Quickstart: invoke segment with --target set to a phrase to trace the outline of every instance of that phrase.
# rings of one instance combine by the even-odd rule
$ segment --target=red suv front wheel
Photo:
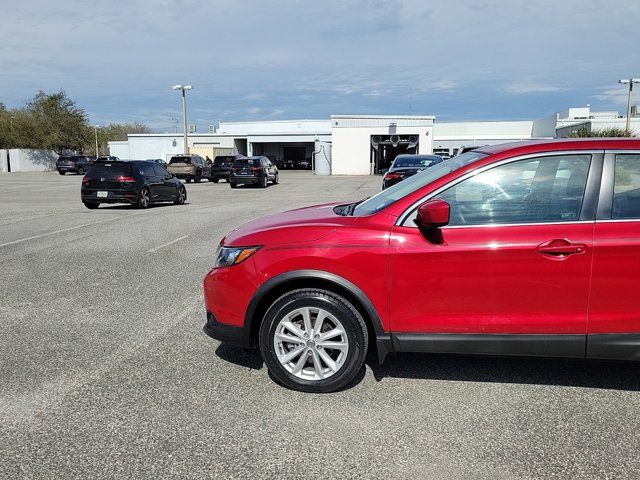
[[[363,366],[368,340],[366,326],[361,315],[347,300],[331,292],[313,289],[301,289],[289,292],[275,301],[266,313],[260,329],[260,347],[263,358],[273,376],[283,385],[294,390],[322,393],[335,391],[347,385]]]

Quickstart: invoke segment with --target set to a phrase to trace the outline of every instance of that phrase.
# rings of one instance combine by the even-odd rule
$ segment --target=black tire
[[[64,171],[58,171],[59,175],[65,175],[66,172]]]
[[[362,368],[366,356],[368,345],[368,338],[366,325],[360,313],[346,300],[340,296],[331,292],[317,289],[298,289],[290,292],[277,299],[271,306],[265,315],[260,327],[259,336],[259,345],[262,356],[273,378],[282,385],[293,390],[316,393],[329,393],[343,388],[350,383]],[[304,307],[318,307],[323,309],[339,320],[344,328],[349,345],[346,357],[341,367],[333,374],[327,378],[315,380],[302,379],[289,372],[279,361],[275,350],[274,341],[275,332],[281,319],[295,310]]]
[[[83,175],[85,174],[85,170],[84,167],[79,167],[77,171],[77,172],[79,175]]]
[[[187,184],[188,183],[191,183],[192,179],[190,177],[186,179]]]
[[[231,182],[231,180],[229,183],[231,188],[233,189],[237,188],[237,184],[235,182]]]
[[[174,204],[179,205],[183,205],[186,203],[187,197],[187,192],[185,187],[179,187],[177,194],[178,194],[177,198],[174,200]]]
[[[265,174],[262,178],[259,185],[261,189],[262,188],[267,188],[268,186],[268,176]]]
[[[151,199],[150,192],[148,188],[144,187],[145,188],[142,188],[138,196],[138,198],[135,205],[137,209],[144,209],[148,208],[151,202]]]
[[[84,206],[89,209],[96,209],[100,206],[99,202],[83,201]]]
[[[279,183],[278,173],[276,173],[273,181],[273,184],[276,185]]]
[[[194,180],[195,183],[200,183],[202,178],[202,174],[201,172],[197,172],[195,177]]]
[[[219,181],[220,180],[216,178],[213,178],[209,180],[212,181],[214,183],[218,183]]]

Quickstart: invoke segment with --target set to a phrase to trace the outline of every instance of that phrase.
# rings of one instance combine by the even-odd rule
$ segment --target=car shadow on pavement
[[[631,391],[640,391],[640,363],[589,360],[523,357],[498,357],[405,353],[388,355],[383,365],[379,365],[375,353],[371,349],[367,356],[366,363],[378,383],[385,378],[403,378],[412,379],[524,384],[577,387]],[[221,359],[246,368],[257,370],[262,369],[264,363],[259,352],[223,343],[217,347],[215,354]],[[341,390],[348,390],[361,382],[367,372],[362,368],[351,382]]]
[[[130,211],[133,210],[137,211],[143,209],[139,209],[134,206],[126,204],[117,204],[111,205],[105,204],[101,204],[99,210],[126,210]],[[186,202],[182,205],[176,205],[172,203],[167,202],[163,203],[150,204],[146,209],[148,210],[165,207],[189,205],[191,203]]]
[[[214,352],[221,359],[242,367],[258,370],[262,368],[264,363],[258,350],[247,350],[237,346],[221,343]]]
[[[378,382],[387,377],[416,379],[529,384],[578,387],[632,391],[640,391],[640,363],[570,359],[519,357],[493,357],[403,353],[389,355],[383,365],[379,365],[374,355],[368,357],[367,362]]]

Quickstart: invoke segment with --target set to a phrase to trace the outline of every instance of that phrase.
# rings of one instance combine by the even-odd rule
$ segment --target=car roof
[[[407,157],[414,158],[441,158],[440,155],[434,154],[400,154],[396,156],[396,159],[401,157],[403,158]]]
[[[618,149],[622,150],[627,149],[640,149],[640,139],[636,138],[617,138],[596,137],[592,138],[574,138],[552,139],[544,139],[514,142],[505,143],[489,146],[482,146],[473,151],[492,155],[506,152],[523,154],[559,150],[591,150]]]

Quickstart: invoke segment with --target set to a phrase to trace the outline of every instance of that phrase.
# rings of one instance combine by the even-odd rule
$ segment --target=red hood
[[[225,245],[234,246],[243,246],[285,244],[314,241],[326,236],[342,225],[347,217],[341,216],[334,213],[333,208],[338,205],[343,205],[349,202],[337,202],[301,208],[259,218],[244,224],[230,232],[223,240]]]

